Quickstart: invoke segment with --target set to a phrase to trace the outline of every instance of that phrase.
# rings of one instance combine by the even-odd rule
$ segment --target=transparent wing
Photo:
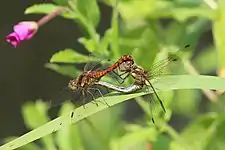
[[[178,52],[172,54],[168,54],[167,58],[161,60],[153,64],[151,68],[148,70],[149,74],[149,79],[154,79],[156,77],[163,75],[165,75],[172,72],[173,68],[177,69],[180,68],[181,64],[182,64],[181,60],[181,56],[180,56],[182,51],[178,50],[180,51],[176,51]],[[184,49],[187,49],[190,45],[186,45],[182,48]]]
[[[172,70],[170,70],[171,68],[169,67],[173,65],[174,66],[175,66],[179,65],[181,61],[177,54],[174,54],[167,57],[167,58],[156,63],[148,70],[149,75],[149,79],[152,79],[158,76],[164,75]]]
[[[69,89],[68,87],[64,87],[59,93],[54,96],[53,97],[50,101],[50,107],[55,107],[60,106],[64,103],[68,101],[71,101],[73,97],[72,93],[73,94]]]
[[[97,56],[92,53],[89,54],[89,60],[87,64],[86,62],[86,65],[84,67],[84,72],[91,71],[93,71],[100,67],[101,63],[101,60],[96,57]]]
[[[90,58],[89,62],[84,66],[84,70],[85,72],[90,71],[100,71],[106,69],[110,64],[110,62],[111,60],[99,55],[91,53],[90,55],[89,53],[89,58]]]

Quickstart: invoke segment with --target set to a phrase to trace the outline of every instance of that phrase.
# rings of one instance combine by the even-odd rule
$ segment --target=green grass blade
[[[96,113],[104,109],[108,108],[104,103],[103,99],[101,98],[100,98],[96,100],[98,101],[102,101],[103,104],[99,103],[98,108],[95,104],[91,103],[86,104],[86,108],[85,110],[82,106],[74,110],[73,109],[74,114],[72,118],[71,119],[71,115],[72,111],[55,119],[42,126],[31,131],[12,141],[0,147],[0,150],[10,150],[15,149],[36,140],[41,138],[49,134],[59,130],[65,126],[76,123],[83,119]],[[179,75],[175,76],[165,76],[157,80],[159,81],[153,85],[161,91],[164,91],[180,89],[208,89],[225,90],[225,79],[213,76],[200,76],[183,75]],[[139,91],[141,92],[130,94],[122,95],[114,94],[116,95],[107,96],[104,98],[109,105],[112,106],[130,99],[136,97],[144,95],[149,93],[143,91]],[[168,85],[167,83],[172,83]]]

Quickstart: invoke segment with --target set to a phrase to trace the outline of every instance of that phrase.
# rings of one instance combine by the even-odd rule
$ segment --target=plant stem
[[[183,141],[179,134],[169,125],[166,123],[164,124],[165,130],[170,136],[172,138],[178,143],[179,143],[180,147],[181,146],[183,147],[181,148],[188,149],[188,145],[184,142]]]
[[[52,12],[47,15],[46,15],[37,22],[37,23],[39,27],[45,24],[58,15],[64,10],[66,9],[63,7],[59,7],[61,8],[58,8]]]
[[[185,69],[190,73],[188,74],[195,75],[199,75],[199,73],[197,71],[188,59],[182,59]],[[202,90],[203,92],[210,101],[216,103],[218,102],[218,98],[214,92],[210,90]]]

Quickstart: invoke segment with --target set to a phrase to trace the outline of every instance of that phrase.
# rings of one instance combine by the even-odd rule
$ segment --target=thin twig
[[[185,142],[180,136],[179,133],[178,133],[173,129],[175,128],[172,128],[169,124],[165,123],[164,126],[165,127],[165,131],[170,137],[176,141],[181,145],[183,149],[188,150],[189,150],[189,145],[186,143]]]
[[[37,20],[38,26],[41,26],[45,24],[58,15],[64,10],[66,10],[66,8],[62,7],[55,9],[54,11],[46,15],[38,21]]]

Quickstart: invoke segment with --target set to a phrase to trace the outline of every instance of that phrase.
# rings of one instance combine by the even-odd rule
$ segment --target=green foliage
[[[88,61],[89,59],[89,57],[78,53],[76,51],[69,49],[65,49],[67,50],[59,51],[58,53],[54,54],[50,60],[51,63],[59,62],[70,63],[83,63]]]
[[[40,138],[44,141],[43,144],[49,146],[53,147],[52,142],[45,143],[48,139],[41,138],[47,136],[49,141],[52,141],[52,137],[48,137],[50,133],[57,131],[66,130],[61,132],[64,134],[64,132],[69,133],[64,127],[74,127],[69,125],[76,123],[87,117],[107,108],[109,107],[103,103],[105,99],[105,101],[111,106],[133,98],[148,94],[154,92],[152,91],[147,92],[145,91],[136,93],[123,95],[119,95],[115,94],[111,96],[107,96],[102,99],[101,97],[95,100],[99,103],[99,107],[92,103],[88,103],[85,110],[83,106],[82,106],[74,110],[68,111],[64,114],[57,118],[47,123],[20,137],[0,147],[0,149],[10,149],[19,147]],[[159,78],[158,82],[153,85],[158,88],[162,91],[174,90],[179,89],[212,89],[225,90],[225,79],[219,78],[220,77],[204,76],[177,75],[179,76],[170,76]],[[134,133],[128,133],[128,136],[124,136],[120,142],[120,140],[115,143],[112,140],[112,148],[118,144],[122,143],[123,146],[129,147],[130,145],[127,146],[127,141],[136,139],[138,144],[140,142],[139,138],[153,142],[155,141],[156,135],[162,132],[167,132],[175,142],[178,142],[178,144],[182,144],[182,147],[187,147],[188,143],[182,140],[168,124],[164,121],[158,120],[157,125],[160,130],[156,130],[155,125],[150,125],[149,128],[139,126],[131,128]],[[36,105],[30,105],[32,104],[25,105],[24,112],[31,110],[33,116],[29,115],[24,115],[27,123],[31,127],[35,127],[38,123],[31,117],[35,117],[40,118],[40,124],[47,120],[42,114],[46,114],[46,105],[38,102]],[[179,77],[179,81],[175,84],[170,85],[172,86],[166,86],[162,83],[168,82],[173,83],[178,79]],[[221,119],[215,121],[216,126],[221,124],[217,124],[223,122],[223,117],[221,121]],[[100,133],[92,129],[92,132],[99,135]],[[206,130],[208,130],[208,124],[204,124],[202,125],[206,125]],[[64,139],[60,139],[64,141],[59,142],[65,144]],[[200,122],[197,126],[202,124],[202,122]],[[203,140],[199,142],[206,143]],[[70,116],[73,112],[73,117]],[[146,134],[147,131],[150,134]],[[105,144],[105,141],[101,144]],[[67,110],[72,106],[63,107],[70,107]],[[62,107],[62,111],[64,110]],[[32,121],[33,119],[34,123]]]
[[[216,12],[216,17],[213,25],[213,29],[215,41],[215,44],[217,48],[219,59],[218,58],[219,63],[219,67],[222,68],[224,68],[225,66],[225,62],[223,58],[224,58],[225,54],[225,48],[224,44],[225,40],[224,36],[223,36],[225,32],[224,30],[225,20],[224,7],[225,9],[225,2],[221,0],[219,2],[218,8]]]
[[[136,93],[126,94],[111,93],[103,98],[97,98],[99,107],[92,103],[87,103],[85,110],[82,106],[75,109],[73,105],[69,103],[62,106],[58,118],[51,120],[48,116],[48,105],[39,101],[24,105],[23,110],[24,121],[27,127],[32,131],[16,139],[2,146],[0,150],[11,149],[17,148],[34,150],[41,149],[51,150],[57,147],[63,150],[78,149],[78,150],[91,149],[104,150],[108,149],[112,150],[129,149],[145,149],[149,146],[156,150],[162,149],[175,150],[191,149],[202,150],[220,150],[224,149],[225,122],[224,107],[218,102],[224,99],[216,94],[217,101],[202,99],[202,91],[196,89],[207,90],[205,89],[220,90],[225,90],[225,80],[219,77],[194,75],[178,75],[176,76],[168,76],[157,79],[153,84],[160,91],[159,95],[165,105],[167,111],[164,115],[160,107],[157,103],[151,103],[154,113],[152,114],[149,107],[149,102],[140,96],[146,95],[153,92],[143,90]],[[87,56],[69,48],[61,50],[53,55],[46,67],[63,75],[75,78],[82,72],[70,64],[73,63],[79,64],[97,60],[100,58],[109,58],[114,61],[118,60],[121,55],[128,54],[132,55],[136,63],[146,69],[150,68],[152,63],[160,57],[178,50],[182,53],[180,65],[173,68],[176,72],[187,74],[193,72],[190,66],[195,67],[199,73],[207,74],[213,71],[223,69],[224,65],[224,30],[225,24],[224,9],[225,3],[221,0],[214,4],[209,0],[140,0],[102,0],[103,5],[107,5],[112,8],[111,27],[106,30],[104,35],[100,36],[96,30],[99,24],[101,12],[97,0],[55,0],[56,4],[40,4],[32,6],[26,9],[25,14],[38,14],[42,13],[47,14],[60,7],[67,8],[60,15],[66,19],[71,19],[82,28],[84,36],[76,40],[85,47],[88,52],[94,54],[91,56]],[[132,123],[124,122],[122,116],[124,112],[124,105],[115,105],[134,98],[144,112],[144,116],[139,117]],[[212,30],[215,45],[203,44],[198,42],[203,35]],[[189,63],[194,53],[199,44],[203,47],[202,51],[193,57],[193,65]],[[184,124],[173,116],[180,116],[189,122]],[[40,138],[40,145],[31,142]],[[116,83],[112,78],[106,78],[108,82]],[[156,122],[155,125],[150,122],[153,115]],[[192,46],[188,49],[182,49],[187,44]],[[104,99],[110,106],[114,106],[109,108],[104,104]],[[206,110],[201,112],[203,102]],[[57,63],[68,63],[71,65],[61,65]],[[73,111],[73,117],[70,116]]]

